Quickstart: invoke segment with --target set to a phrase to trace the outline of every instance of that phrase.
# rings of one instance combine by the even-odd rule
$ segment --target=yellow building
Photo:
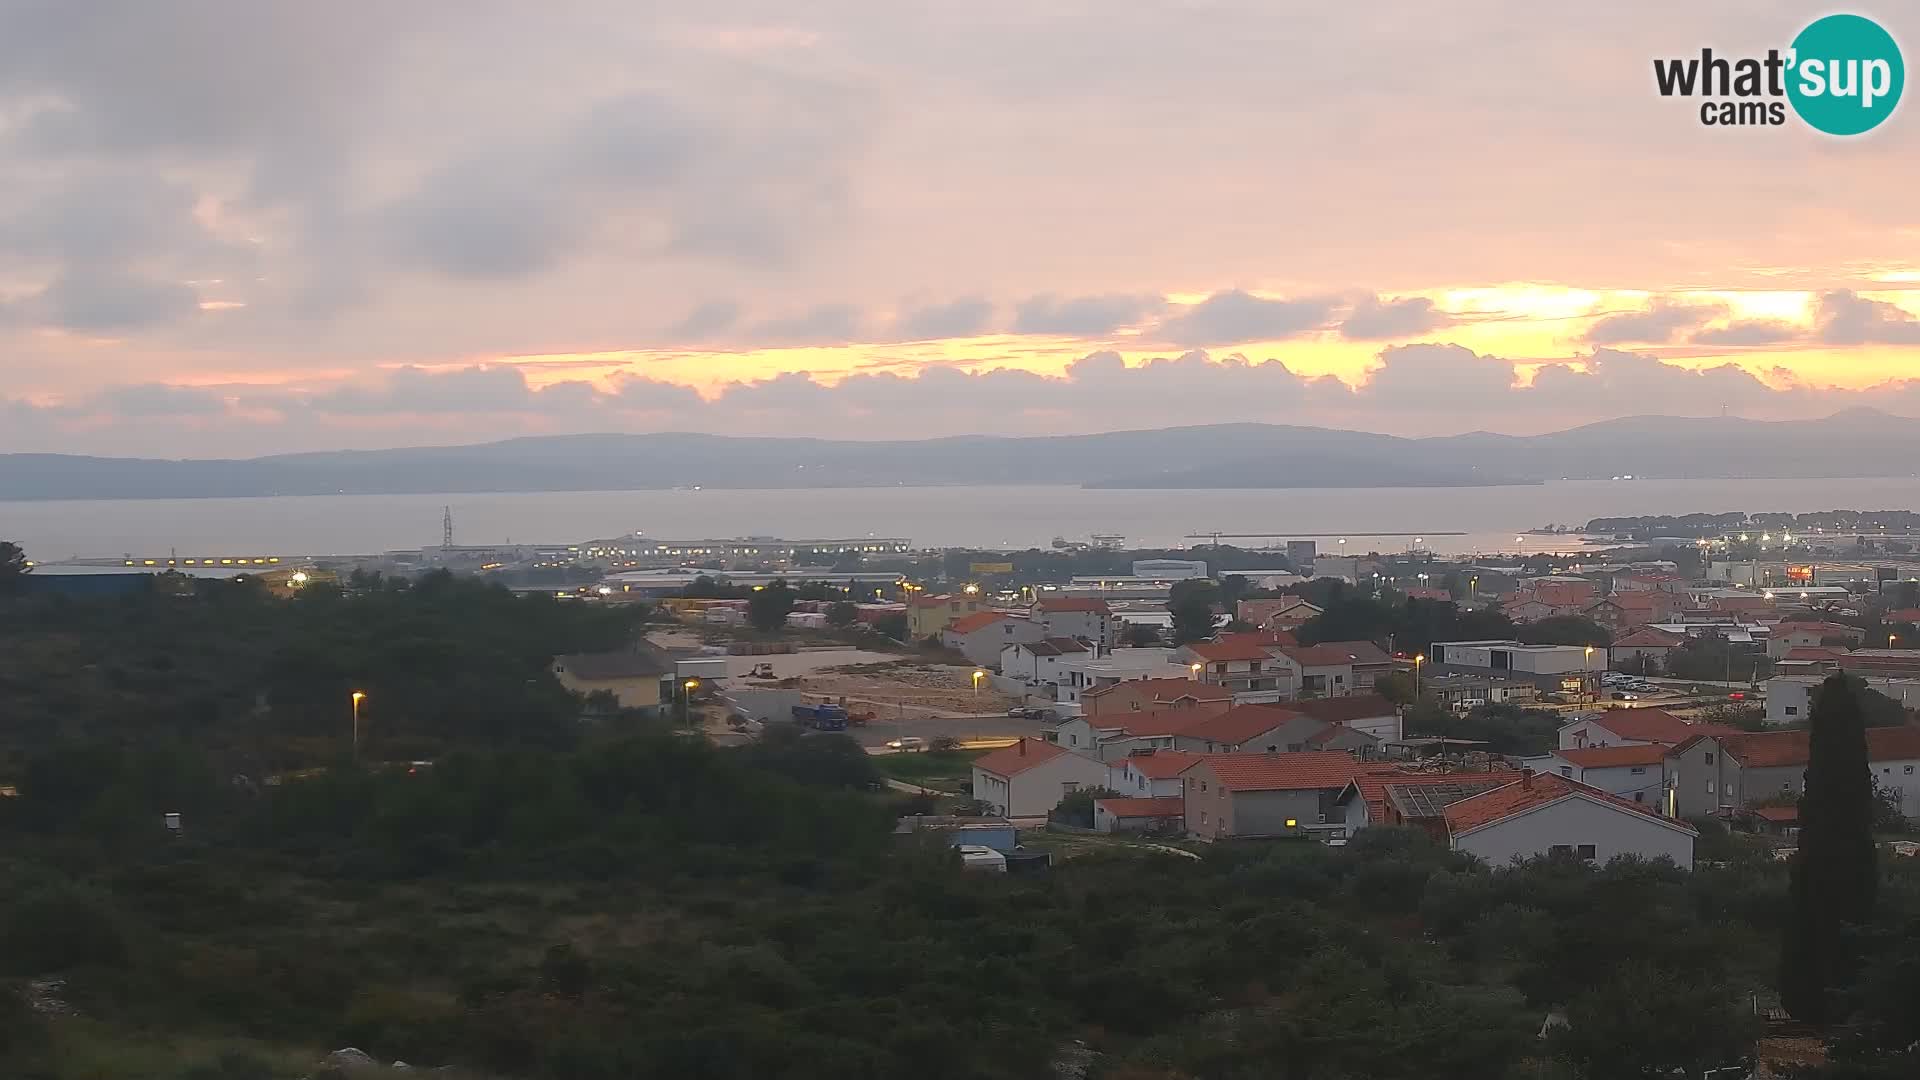
[[[962,616],[988,610],[990,606],[985,597],[977,593],[962,593],[925,596],[915,596],[907,606],[908,630],[910,638],[918,640],[937,635]]]
[[[622,709],[656,709],[660,706],[662,678],[668,674],[667,667],[650,655],[639,650],[601,653],[560,655],[555,657],[552,669],[559,682],[568,690],[585,695],[600,691],[612,692]]]

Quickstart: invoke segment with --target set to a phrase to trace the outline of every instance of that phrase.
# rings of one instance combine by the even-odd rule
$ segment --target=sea
[[[1447,555],[1581,550],[1583,537],[1530,532],[1548,524],[1577,528],[1595,517],[1694,513],[1920,509],[1920,478],[1859,478],[1804,480],[1674,480],[1568,481],[1535,486],[1438,488],[1110,490],[1059,486],[925,487],[315,496],[137,500],[0,502],[0,539],[16,541],[37,561],[166,554],[294,556],[368,554],[439,544],[444,513],[452,513],[456,544],[568,543],[640,533],[663,540],[761,536],[802,539],[905,537],[917,546],[1019,549],[1114,534],[1131,547],[1182,547],[1213,540],[1249,547],[1280,546],[1287,538],[1315,539],[1322,553],[1396,552],[1418,547]]]

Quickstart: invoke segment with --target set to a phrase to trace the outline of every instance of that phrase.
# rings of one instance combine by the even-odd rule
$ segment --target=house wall
[[[1108,761],[1108,779],[1105,786],[1127,797],[1168,797],[1182,795],[1183,786],[1179,777],[1152,778],[1143,775],[1136,770],[1128,767],[1127,760]]]
[[[1238,792],[1232,795],[1231,835],[1253,837],[1289,834],[1285,821],[1292,818],[1301,826],[1320,824],[1322,815],[1334,817],[1331,796],[1318,790]]]
[[[1576,749],[1586,747],[1645,745],[1645,741],[1623,738],[1592,720],[1584,720],[1567,726],[1559,732],[1559,749]]]
[[[1045,627],[1046,636],[1075,638],[1097,643],[1105,650],[1111,649],[1117,644],[1118,620],[1108,613],[1081,611],[1044,612],[1036,610],[1032,619]]]
[[[1716,739],[1703,739],[1689,747],[1684,754],[1669,754],[1666,764],[1667,777],[1674,795],[1672,800],[1675,816],[1688,817],[1710,814],[1720,807],[1741,805],[1742,770],[1738,762],[1730,758]]]
[[[1768,680],[1766,684],[1766,711],[1765,722],[1770,725],[1782,725],[1806,720],[1810,713],[1812,691],[1816,683],[1797,678],[1777,677]]]
[[[1602,864],[1618,855],[1637,855],[1645,858],[1670,857],[1679,867],[1692,868],[1694,837],[1655,818],[1576,795],[1456,837],[1452,846],[1497,867],[1515,859],[1548,854],[1554,845],[1594,845],[1594,860]]]
[[[1119,762],[1128,756],[1140,751],[1168,749],[1175,749],[1175,736],[1168,734],[1135,736],[1122,734],[1097,741],[1094,756],[1105,762]]]
[[[1900,805],[1902,814],[1910,820],[1920,818],[1920,761],[1907,759],[1903,760],[1875,761],[1870,763],[1870,771],[1881,788],[1893,793]]]
[[[973,771],[974,797],[990,805],[992,813],[1013,817],[1040,817],[1054,809],[1065,795],[1080,788],[1102,786],[1107,778],[1107,766],[1091,758],[1072,753],[1058,755],[1046,762],[1010,777],[1000,777],[975,767]]]
[[[1665,770],[1663,764],[1652,764],[1644,766],[1616,766],[1601,768],[1584,768],[1572,766],[1571,778],[1591,787],[1660,809],[1664,814],[1665,792]]]
[[[1335,697],[1348,696],[1353,692],[1355,679],[1352,665],[1301,667],[1295,695],[1309,697]]]
[[[988,610],[989,601],[985,596],[959,594],[949,597],[937,604],[921,603],[910,605],[907,610],[910,636],[916,640],[937,635],[953,621],[963,615]]]
[[[1399,740],[1402,736],[1402,721],[1397,711],[1383,716],[1358,718],[1344,722],[1346,726],[1357,732],[1370,736],[1375,740],[1391,742]]]

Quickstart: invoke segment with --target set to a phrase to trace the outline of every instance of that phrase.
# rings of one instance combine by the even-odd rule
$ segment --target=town
[[[1742,521],[1712,531],[1613,521],[1538,555],[1461,556],[1432,551],[1425,536],[1286,539],[1246,548],[1209,536],[1184,549],[1134,548],[1113,534],[1016,551],[921,547],[908,538],[613,540],[519,548],[445,545],[363,558],[224,553],[37,563],[9,544],[0,683],[19,717],[0,762],[0,829],[47,859],[110,836],[115,849],[282,889],[312,887],[243,860],[325,853],[348,878],[443,883],[453,904],[507,912],[565,943],[587,940],[468,879],[650,882],[637,901],[570,884],[580,918],[652,904],[717,904],[743,881],[774,890],[840,873],[885,892],[925,873],[926,918],[948,903],[1007,905],[999,920],[1084,924],[1077,891],[1202,890],[1225,903],[1241,874],[1308,876],[1270,899],[1337,887],[1356,910],[1396,910],[1454,936],[1496,915],[1477,903],[1447,916],[1445,890],[1515,889],[1516,904],[1542,903],[1558,874],[1582,873],[1581,906],[1629,891],[1640,910],[1730,887],[1783,897],[1822,760],[1817,721],[1857,723],[1874,815],[1861,825],[1891,868],[1913,865],[1920,805],[1918,562],[1906,530]],[[1722,1019],[1668,1041],[1567,1042],[1560,1024],[1598,1038],[1608,1030],[1576,982],[1543,982],[1496,1009],[1506,1043],[1471,1060],[1560,1061],[1674,1063],[1763,1076],[1828,1055],[1795,984],[1760,975],[1773,916],[1739,915],[1739,953],[1694,972]],[[38,978],[20,992],[43,1014],[64,1015],[125,964],[225,994],[217,975],[132,958],[136,932],[237,947],[224,924],[171,930],[69,886],[50,886],[1,915]],[[498,1069],[515,1054],[447,1039],[440,1024],[491,1023],[485,1010],[433,1008],[441,1020],[346,1024],[353,1039]],[[533,969],[492,966],[513,1001],[593,978],[594,962],[563,950]],[[1153,1044],[1104,1037],[1064,1043],[1053,1029],[1022,1060],[1145,1060]],[[1559,965],[1593,912],[1557,922],[1528,962]],[[852,883],[810,887],[808,904],[890,909]],[[273,1006],[334,1025],[324,996],[295,995]],[[723,940],[741,918],[783,934],[779,905],[705,930]],[[352,909],[388,928],[406,902],[383,886],[381,907]],[[36,679],[25,666],[48,656],[76,674],[70,684]],[[1074,996],[1072,1008],[1104,1024],[1129,1016]],[[1324,911],[1298,915],[1335,934],[1360,930]],[[1194,926],[1192,948],[1247,931]],[[1090,974],[1101,961],[1082,948],[1059,962]],[[965,937],[938,946],[951,964],[974,954]],[[76,648],[117,657],[108,667],[75,665]],[[452,908],[438,948],[464,941]],[[1367,885],[1379,874],[1403,874],[1430,884]],[[80,938],[53,933],[76,917],[94,921]],[[1222,999],[1210,977],[1188,1007]],[[964,1058],[968,1027],[940,1035]],[[739,881],[697,884],[733,865]],[[1869,1015],[1899,999],[1861,998]],[[1018,913],[1039,888],[1048,907]],[[1020,1001],[1061,1004],[1036,987]]]

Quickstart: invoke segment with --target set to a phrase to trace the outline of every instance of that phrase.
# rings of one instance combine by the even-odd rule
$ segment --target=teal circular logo
[[[1881,124],[1897,107],[1904,85],[1904,67],[1899,47],[1890,34],[1874,21],[1853,14],[1837,14],[1820,18],[1803,29],[1793,41],[1787,93],[1795,112],[1810,126],[1828,134],[1844,136],[1861,134]]]

